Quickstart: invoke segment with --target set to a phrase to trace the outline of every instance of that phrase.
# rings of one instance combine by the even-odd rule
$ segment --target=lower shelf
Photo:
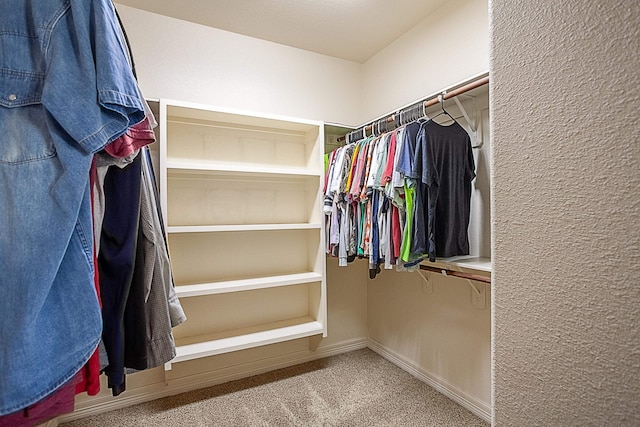
[[[175,288],[177,296],[180,298],[191,297],[203,295],[209,295],[250,290],[301,284],[322,281],[322,275],[314,272],[301,273],[275,276],[225,281],[187,285],[179,285]]]
[[[165,370],[171,370],[172,364],[179,362],[221,354],[281,342],[321,334],[325,331],[323,325],[310,317],[301,317],[237,330],[203,336],[187,337],[176,340],[176,357],[169,362],[165,364]]]

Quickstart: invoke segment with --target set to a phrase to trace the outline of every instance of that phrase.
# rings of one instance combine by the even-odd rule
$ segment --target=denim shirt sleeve
[[[137,84],[132,72],[122,34],[111,2],[107,0],[71,0],[69,12],[62,16],[50,34],[50,38],[43,47],[47,66],[43,91],[42,103],[58,124],[88,153],[96,152],[125,132],[128,128],[144,119],[144,110]]]

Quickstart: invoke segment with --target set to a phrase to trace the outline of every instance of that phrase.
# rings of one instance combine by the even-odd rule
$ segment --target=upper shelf
[[[222,123],[225,127],[244,128],[252,127],[258,129],[306,133],[318,127],[321,123],[314,121],[269,114],[250,112],[196,103],[173,100],[161,100],[166,104],[168,119],[178,121],[202,121],[206,123]]]
[[[167,233],[171,234],[176,233],[206,233],[227,232],[250,231],[270,231],[293,230],[319,229],[323,226],[318,223],[275,223],[271,224],[229,224],[225,225],[175,226],[167,226]]]
[[[321,122],[310,121],[265,115],[253,116],[229,110],[220,110],[196,104],[167,101],[165,105],[167,118],[165,126],[168,143],[166,150],[167,167],[171,169],[228,171],[254,173],[272,173],[288,175],[306,175],[321,176],[323,167],[320,154],[324,141],[324,131]]]
[[[167,162],[167,169],[171,171],[180,171],[185,173],[194,172],[192,173],[209,172],[213,173],[218,172],[227,172],[237,174],[255,174],[295,176],[321,176],[321,172],[317,170],[313,170],[300,167],[277,167],[253,164],[212,162],[189,160],[173,160],[169,159]]]

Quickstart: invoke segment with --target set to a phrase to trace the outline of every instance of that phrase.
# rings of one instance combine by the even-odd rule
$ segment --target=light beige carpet
[[[485,421],[368,349],[364,349],[279,370],[260,375],[162,399],[63,424],[64,427],[125,426],[157,427],[164,426],[217,426],[267,426],[271,427],[292,426],[347,426],[351,427],[392,426],[490,426]]]

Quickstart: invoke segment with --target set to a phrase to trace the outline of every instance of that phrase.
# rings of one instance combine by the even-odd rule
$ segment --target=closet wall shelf
[[[420,264],[420,271],[427,271],[466,280],[471,289],[471,302],[474,308],[482,310],[486,309],[489,292],[487,290],[491,283],[491,259],[485,258],[455,257],[457,258],[448,258],[438,259],[434,262],[425,261]],[[424,278],[427,289],[431,289],[431,285],[427,277],[419,273]]]
[[[178,226],[168,226],[166,231],[170,234],[185,233],[204,233],[227,232],[256,231],[269,231],[292,230],[319,229],[323,228],[321,224],[305,223],[291,223],[289,224],[240,224],[218,225]]]
[[[167,166],[168,172],[180,171],[186,173],[190,172],[199,174],[206,173],[227,173],[240,174],[261,175],[306,176],[321,176],[320,171],[303,168],[289,167],[275,167],[247,164],[237,164],[232,163],[222,164],[209,162],[185,161],[167,160]]]
[[[423,261],[422,265],[451,270],[455,270],[460,271],[469,270],[486,273],[491,273],[491,258],[474,257],[462,256],[460,257],[442,258],[438,258],[435,262]]]
[[[323,278],[322,274],[311,272],[247,279],[245,279],[186,285],[179,285],[175,288],[177,296],[182,298],[217,294],[268,288],[302,284],[307,283],[320,282]]]
[[[317,131],[317,121],[286,117],[279,115],[260,113],[191,102],[176,100],[162,99],[160,103],[164,103],[171,109],[166,115],[168,123],[209,124],[237,129],[252,128],[273,131],[279,133],[305,133]]]
[[[204,336],[187,337],[176,340],[176,357],[165,365],[165,370],[171,370],[171,365],[174,363],[231,352],[296,339],[322,334],[324,330],[323,325],[310,317],[299,318],[276,322]]]

